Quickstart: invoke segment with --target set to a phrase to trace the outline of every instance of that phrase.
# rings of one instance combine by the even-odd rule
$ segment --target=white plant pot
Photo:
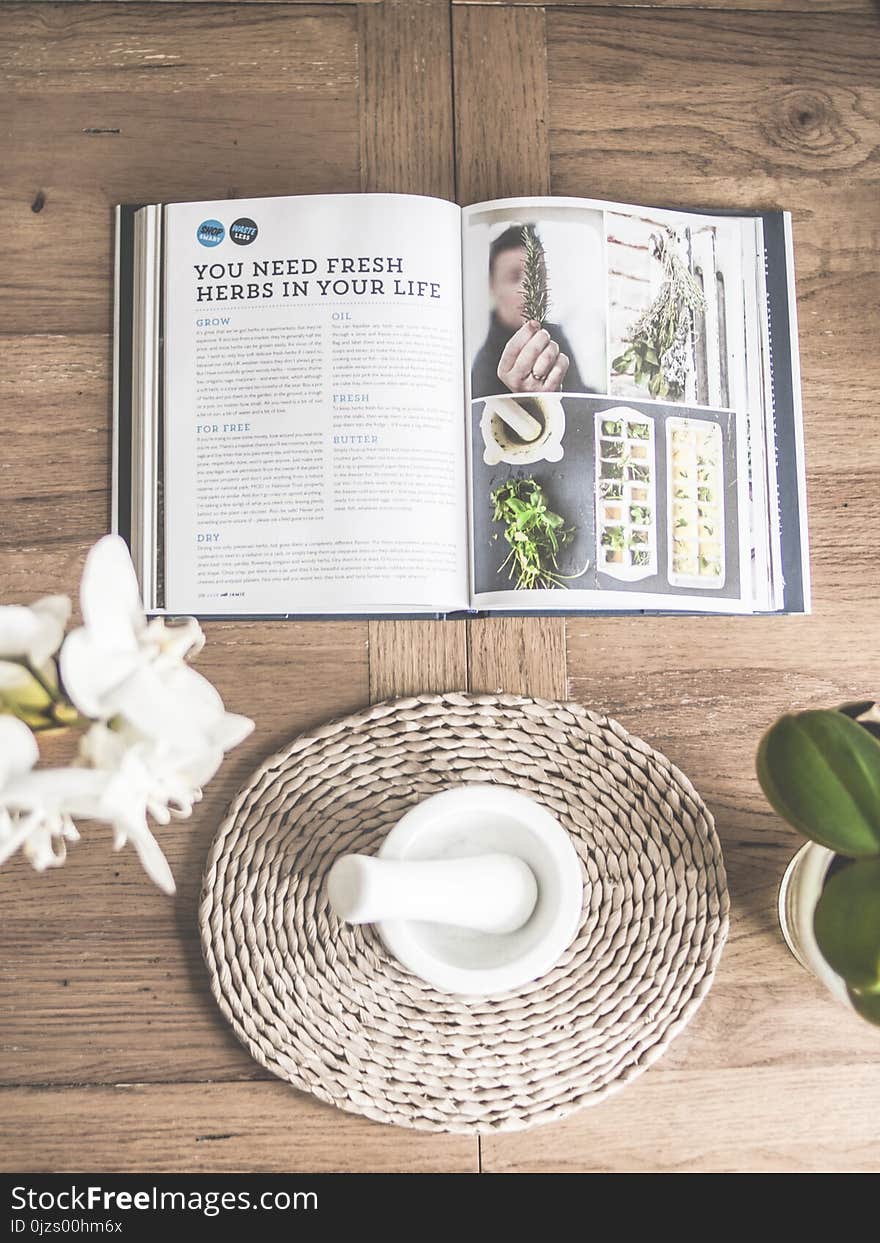
[[[788,866],[781,882],[778,901],[778,912],[782,932],[790,951],[800,964],[821,981],[837,1000],[852,1009],[845,982],[827,963],[820,951],[813,928],[814,912],[822,892],[828,871],[836,856],[834,852],[813,842],[807,842],[794,856]]]

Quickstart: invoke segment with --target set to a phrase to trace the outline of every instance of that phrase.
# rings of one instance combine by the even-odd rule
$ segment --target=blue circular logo
[[[199,243],[206,247],[214,247],[220,244],[223,240],[225,236],[225,228],[223,224],[217,220],[213,219],[209,219],[201,223],[198,228],[196,236]]]

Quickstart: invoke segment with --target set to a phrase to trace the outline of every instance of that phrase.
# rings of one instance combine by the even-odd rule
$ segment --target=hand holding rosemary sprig
[[[494,489],[490,496],[493,506],[493,520],[505,524],[504,536],[511,550],[498,573],[509,567],[509,577],[516,580],[515,589],[529,590],[565,587],[566,581],[580,577],[587,570],[589,561],[577,575],[559,574],[557,556],[560,548],[573,539],[575,528],[565,526],[562,516],[550,510],[541,485],[532,478],[521,479],[513,477]]]

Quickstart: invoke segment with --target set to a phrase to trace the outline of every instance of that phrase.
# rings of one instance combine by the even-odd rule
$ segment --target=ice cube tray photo
[[[690,418],[670,418],[665,425],[668,469],[668,576],[670,585],[706,589],[722,588],[725,580],[724,529],[724,481],[721,428],[716,422]]]
[[[597,412],[595,418],[596,508],[597,567],[601,572],[623,581],[636,581],[657,572],[656,507],[656,474],[653,418],[632,408],[620,406]]]

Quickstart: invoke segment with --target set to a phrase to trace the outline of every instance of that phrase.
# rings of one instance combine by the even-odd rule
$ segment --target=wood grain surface
[[[701,0],[697,3],[687,4],[679,0],[552,0],[552,4],[544,0],[513,0],[513,7],[537,7],[552,10],[568,8],[654,9],[673,8],[691,12],[699,10],[748,10],[762,12],[832,12],[868,14],[876,12],[875,0]],[[453,0],[454,5],[488,7],[512,7],[511,0]],[[281,0],[288,3],[298,3],[306,0]]]
[[[403,1132],[324,1105],[274,1079],[264,1083],[165,1083],[159,1086],[120,1083],[111,1087],[78,1085],[61,1090],[16,1088],[4,1093],[4,1120],[0,1121],[0,1136],[7,1128],[7,1119],[14,1118],[14,1169],[44,1169],[50,1152],[52,1168],[61,1171],[101,1170],[228,1172],[316,1172],[327,1169],[339,1172],[472,1172],[474,1144],[459,1137]]]
[[[794,213],[815,607],[811,618],[500,619],[466,623],[212,623],[198,667],[217,683],[230,708],[256,717],[257,732],[228,759],[192,820],[162,831],[180,892],[171,902],[149,886],[131,852],[113,855],[104,830],[89,832],[61,871],[38,877],[17,859],[0,872],[0,1168],[133,1170],[803,1170],[880,1168],[880,1049],[875,1032],[840,1009],[789,957],[775,925],[779,876],[798,842],[766,808],[752,772],[759,732],[783,709],[877,694],[878,430],[880,263],[880,24],[870,0],[718,0],[698,5],[467,3],[45,3],[4,4],[0,33],[4,173],[0,243],[9,285],[0,307],[0,600],[75,589],[86,548],[108,525],[111,209],[116,202],[368,189],[433,193],[467,202],[506,193],[548,192],[692,206],[787,206]],[[194,920],[204,857],[227,802],[260,758],[309,726],[395,693],[465,686],[574,698],[610,713],[665,752],[692,777],[716,816],[731,877],[732,933],[714,988],[694,1022],[647,1075],[616,1098],[559,1125],[482,1142],[397,1131],[322,1106],[270,1078],[243,1051],[221,1019],[207,986]]]
[[[504,6],[562,7],[603,7],[620,8],[631,7],[648,8],[739,9],[779,11],[812,11],[869,13],[875,0],[700,0],[699,4],[684,6],[680,0],[554,0],[551,6],[544,0],[451,0],[454,5]],[[270,3],[308,6],[338,4],[341,0],[155,0],[156,3],[206,3],[238,5]],[[383,3],[383,0],[347,0],[360,6]],[[75,2],[103,3],[107,0],[69,0]],[[118,3],[137,3],[139,0],[117,0]],[[52,0],[32,0],[33,3],[48,3]]]
[[[455,153],[453,135],[452,71],[449,5],[442,0],[395,0],[377,7],[371,5],[360,10],[360,107],[361,173],[363,190],[424,194],[455,200]],[[414,623],[394,620],[369,622],[370,695],[373,701],[424,691],[467,688],[467,641],[464,621],[421,621]]]

